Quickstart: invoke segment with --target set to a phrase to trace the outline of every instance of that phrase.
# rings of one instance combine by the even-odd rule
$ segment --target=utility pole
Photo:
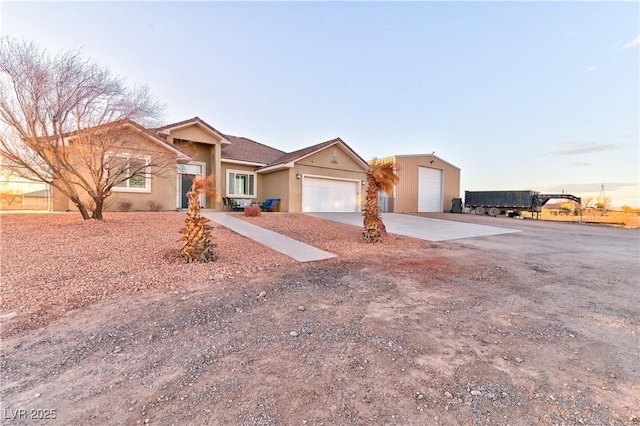
[[[600,210],[602,216],[604,214],[606,206],[606,199],[605,186],[603,182],[601,185],[601,189],[597,202],[597,206]]]

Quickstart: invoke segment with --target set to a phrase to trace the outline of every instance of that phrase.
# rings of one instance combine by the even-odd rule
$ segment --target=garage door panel
[[[418,203],[418,212],[442,212],[443,208],[442,170],[425,167],[419,167]]]
[[[303,181],[302,208],[302,212],[354,212],[358,211],[358,182],[323,178],[315,178],[305,177]]]

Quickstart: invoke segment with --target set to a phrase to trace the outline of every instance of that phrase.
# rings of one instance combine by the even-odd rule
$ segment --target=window
[[[228,170],[227,189],[227,196],[233,196],[255,198],[256,190],[256,177],[255,173],[249,172]]]
[[[138,157],[123,155],[112,156],[109,167],[113,174],[119,175],[118,179],[127,178],[113,186],[113,191],[120,192],[150,192],[150,157]]]
[[[195,176],[201,177],[204,175],[202,170],[203,170],[204,163],[199,163],[201,164],[178,164],[177,167],[177,172],[180,174],[197,175]]]

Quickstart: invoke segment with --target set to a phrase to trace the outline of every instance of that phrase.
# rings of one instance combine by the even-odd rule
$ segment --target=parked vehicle
[[[531,190],[520,190],[518,191],[465,191],[465,196],[464,205],[471,212],[482,215],[487,214],[491,216],[506,215],[511,216],[520,216],[523,211],[534,212],[539,213],[544,205],[550,200],[559,198],[571,200],[577,202],[579,206],[582,198],[567,194],[540,194],[539,192]]]

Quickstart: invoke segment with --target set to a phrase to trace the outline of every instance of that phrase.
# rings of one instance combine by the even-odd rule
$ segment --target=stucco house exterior
[[[155,128],[145,128],[133,122],[127,124],[135,130],[129,137],[135,139],[136,153],[122,161],[148,161],[151,167],[153,156],[168,156],[172,159],[167,167],[159,173],[150,170],[151,176],[132,178],[113,188],[106,210],[115,211],[121,201],[131,202],[131,210],[150,210],[150,203],[162,206],[164,210],[187,208],[186,194],[194,178],[215,174],[215,187],[220,197],[215,199],[202,195],[201,204],[204,208],[222,211],[224,207],[221,197],[233,198],[247,204],[262,202],[270,198],[280,198],[279,210],[283,212],[359,212],[364,201],[365,191],[363,187],[369,165],[340,138],[334,139],[287,153],[246,138],[224,134],[196,116],[191,119]],[[53,209],[57,211],[72,210],[73,206],[68,200],[54,191]]]
[[[369,164],[382,163],[392,163],[399,178],[392,195],[380,194],[379,198],[381,211],[403,213],[432,212],[449,212],[452,207],[452,198],[460,197],[460,169],[433,154],[417,154],[415,155],[399,155],[371,160]]]

